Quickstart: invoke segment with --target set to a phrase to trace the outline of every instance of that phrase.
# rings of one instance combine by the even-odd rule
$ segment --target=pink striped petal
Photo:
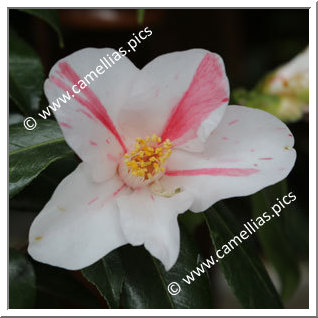
[[[127,151],[125,142],[116,122],[114,121],[120,108],[124,103],[133,80],[138,70],[127,58],[123,57],[115,64],[97,78],[93,74],[94,82],[87,76],[91,83],[78,94],[72,93],[72,88],[75,83],[79,87],[78,81],[85,78],[92,70],[96,73],[96,67],[101,64],[100,59],[112,55],[115,51],[111,49],[96,49],[88,48],[76,52],[57,62],[51,70],[49,78],[45,83],[45,92],[50,104],[67,92],[74,96],[65,104],[60,100],[60,108],[53,112],[61,126],[64,135],[67,142],[83,161],[89,164],[89,168],[95,181],[100,182],[113,176],[116,172],[117,162],[110,160],[108,155],[117,158]]]
[[[167,169],[162,181],[163,186],[168,189],[181,188],[194,194],[195,198],[191,210],[195,212],[203,211],[219,200],[231,197],[249,195],[265,187],[280,181],[288,175],[294,164],[297,155],[293,147],[294,140],[289,135],[290,133],[286,125],[275,117],[266,112],[241,106],[229,106],[220,124],[208,140],[205,151],[201,154],[195,154],[175,149],[169,159]],[[221,137],[225,135],[229,137],[225,142]],[[229,125],[233,120],[238,120],[235,124]],[[285,129],[278,130],[277,125]]]
[[[194,75],[190,85],[180,101],[171,111],[170,115],[162,132],[161,136],[163,140],[168,139],[173,141],[182,137],[182,143],[197,137],[197,132],[202,123],[208,118],[208,116],[222,106],[227,105],[229,98],[229,92],[226,78],[223,63],[219,56],[211,53],[207,53],[202,60],[197,69]]]
[[[228,176],[232,177],[239,176],[248,176],[252,174],[256,173],[260,170],[253,169],[231,168],[203,168],[199,169],[177,170],[167,170],[164,175],[171,176],[198,176],[202,175],[219,176]]]
[[[126,153],[127,151],[126,147],[121,138],[113,122],[109,116],[105,107],[100,100],[91,89],[88,85],[82,92],[85,98],[80,98],[79,95],[75,95],[75,99],[83,106],[89,110],[105,127],[108,130],[112,133],[121,146]],[[81,79],[72,67],[66,62],[61,62],[58,64],[59,70],[57,72],[62,78],[65,81],[69,81],[72,86],[77,84]],[[66,92],[71,89],[65,83],[61,84],[62,81],[58,81],[55,77],[52,76],[52,81]]]
[[[130,95],[127,102],[119,115],[120,126],[125,136],[140,137],[154,134],[161,135],[163,139],[169,138],[178,146],[191,151],[197,151],[202,150],[204,141],[220,121],[228,103],[229,93],[229,87],[222,60],[218,55],[202,49],[194,49],[186,51],[170,53],[158,57],[144,67],[134,81]]]

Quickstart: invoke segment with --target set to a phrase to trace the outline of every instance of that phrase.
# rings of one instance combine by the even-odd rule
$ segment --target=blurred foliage
[[[284,224],[290,215],[293,212],[291,208],[293,204],[290,207],[286,205],[282,212],[281,216],[273,222],[268,223],[257,232],[261,244],[268,259],[273,265],[279,276],[281,284],[281,293],[283,300],[287,300],[292,296],[299,284],[300,276],[298,261],[295,257],[294,252],[287,236],[284,230]],[[285,180],[275,185],[267,188],[253,195],[251,199],[254,220],[261,215],[265,211],[270,211],[271,213],[270,207],[277,202],[277,198],[282,199],[289,191]]]
[[[55,31],[57,33],[60,47],[62,48],[64,47],[64,43],[62,34],[61,29],[59,16],[57,10],[49,9],[20,9],[20,11],[30,14],[42,20],[52,27]]]
[[[14,309],[23,309],[34,308],[36,297],[36,279],[34,271],[32,264],[28,261],[27,256],[15,250],[10,249],[9,254],[9,308]]]
[[[137,9],[137,20],[139,25],[142,25],[144,22],[145,13],[145,9]]]
[[[65,142],[61,131],[57,123],[51,120],[38,120],[38,125],[34,130],[28,131],[20,123],[9,126],[9,134],[10,138],[9,145],[9,185],[10,197],[13,197],[35,178],[46,168],[53,162],[64,157],[71,155],[73,152]]]
[[[27,234],[32,218],[42,209],[61,180],[76,168],[79,161],[65,142],[56,120],[39,120],[37,129],[27,132],[22,124],[24,116],[38,112],[43,95],[44,74],[41,60],[30,44],[21,37],[22,29],[13,30],[10,23],[9,52],[9,90],[10,94],[9,133],[10,232],[9,278],[9,308],[216,308],[218,289],[214,279],[215,269],[211,269],[199,277],[190,286],[180,281],[215,249],[219,248],[240,231],[243,223],[265,211],[280,197],[287,193],[287,184],[283,182],[263,190],[251,197],[230,199],[215,205],[205,213],[185,213],[179,216],[181,232],[181,250],[176,264],[169,272],[165,271],[161,263],[150,255],[143,247],[122,246],[94,264],[80,271],[69,271],[37,262],[29,258],[25,249],[28,243]],[[284,303],[295,293],[300,281],[299,260],[308,260],[308,189],[300,181],[308,164],[308,123],[298,122],[292,128],[295,133],[298,158],[293,174],[289,178],[289,187],[297,196],[297,202],[285,209],[280,218],[262,227],[256,235],[246,241],[219,262],[224,278],[243,308],[282,308]],[[266,83],[272,72],[263,77],[252,90],[233,90],[232,101],[265,110],[275,114],[287,122],[298,120],[303,114],[306,93],[295,96],[275,94],[267,90]],[[24,9],[20,10],[44,21],[54,29],[58,35],[60,47],[64,46],[58,14],[55,10]],[[280,280],[279,296],[263,264],[275,268]],[[180,282],[182,290],[177,296],[171,296],[167,290],[168,284],[173,281]],[[257,60],[253,70],[258,69],[259,60],[265,57],[263,50],[253,52],[253,58]],[[144,24],[145,9],[137,9],[138,24]],[[22,225],[14,221],[17,214],[22,221]],[[278,50],[283,56],[291,50]],[[287,22],[279,19],[281,27]]]
[[[261,109],[270,113],[281,119],[283,122],[294,122],[300,120],[305,113],[308,112],[309,95],[308,64],[308,49],[307,49],[295,57],[285,65],[284,65],[264,76],[252,90],[248,91],[244,89],[235,89],[232,93],[232,99],[234,103],[254,108]]]
[[[10,96],[24,115],[39,110],[39,103],[42,95],[44,78],[43,67],[40,59],[34,50],[25,42],[12,30],[10,28],[9,41],[9,49],[10,53],[9,58],[9,79],[10,91],[9,89]]]
[[[282,96],[270,94],[263,93],[257,90],[248,91],[244,89],[235,89],[232,94],[233,103],[263,110],[268,112],[274,115],[280,119],[285,122],[294,122],[300,119],[303,115],[306,104],[294,98],[287,96]]]

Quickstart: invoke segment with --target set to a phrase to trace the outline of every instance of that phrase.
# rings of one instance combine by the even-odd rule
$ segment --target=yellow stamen
[[[173,145],[169,139],[167,139],[162,143],[161,137],[154,134],[151,137],[147,136],[143,139],[144,138],[137,137],[134,149],[130,153],[126,153],[124,156],[125,160],[124,161],[127,167],[130,174],[134,176],[141,177],[145,180],[151,179],[158,174],[164,172],[164,168],[163,165],[170,156],[172,151],[171,149]]]

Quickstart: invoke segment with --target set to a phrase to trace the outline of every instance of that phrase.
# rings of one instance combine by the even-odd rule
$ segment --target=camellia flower
[[[249,91],[242,89],[236,89],[233,93],[233,98],[238,104],[245,105],[249,107],[261,109],[269,112],[285,122],[294,122],[301,119],[303,115],[308,113],[309,109],[309,55],[308,48],[307,48],[291,60],[265,76],[256,86],[253,90]]]
[[[302,118],[303,114],[308,113],[309,107],[309,52],[308,47],[303,51],[287,63],[281,66],[276,70],[272,72],[262,80],[258,87],[258,88],[262,93],[269,94],[277,98],[271,105],[270,109],[273,114],[285,122],[294,122]]]
[[[123,244],[142,245],[169,270],[176,262],[179,252],[179,232],[177,216],[189,209],[194,212],[204,211],[219,200],[231,197],[248,195],[285,178],[294,166],[296,154],[293,148],[294,139],[286,125],[273,116],[263,111],[240,106],[227,106],[229,98],[229,87],[222,60],[218,55],[201,49],[193,49],[188,51],[171,53],[156,58],[141,70],[137,69],[124,55],[114,64],[55,113],[66,140],[82,160],[78,167],[59,184],[52,197],[34,221],[30,230],[28,251],[34,259],[49,264],[75,270],[88,266]],[[86,74],[94,75],[90,70],[102,71],[102,65],[95,66],[102,56],[113,56],[115,50],[87,48],[76,52],[56,63],[45,83],[45,92],[48,99],[52,101],[67,91],[71,92],[74,85],[81,85]]]
[[[299,54],[290,61],[279,68],[267,77],[262,87],[264,92],[277,95],[282,95],[291,96],[303,101],[308,104],[309,92],[309,52],[308,47],[303,51]]]

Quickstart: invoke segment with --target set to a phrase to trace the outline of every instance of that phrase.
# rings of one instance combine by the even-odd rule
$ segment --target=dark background
[[[140,68],[157,56],[165,53],[195,48],[203,48],[219,54],[224,60],[232,89],[239,85],[250,89],[263,74],[290,59],[308,45],[309,23],[309,10],[305,9],[208,9],[171,9],[167,10],[157,9],[146,10],[144,24],[152,30],[153,34],[138,46],[136,53],[130,53],[128,57]],[[56,34],[44,23],[37,19],[23,13],[12,10],[10,14],[10,24],[16,25],[20,35],[29,41],[40,55],[47,72],[57,60],[77,50],[87,47],[111,47],[116,49],[122,46],[132,37],[132,33],[144,28],[137,24],[136,10],[70,10],[59,10],[60,14],[65,45],[64,49],[58,49]]]
[[[143,26],[137,24],[137,13],[135,9],[111,10],[70,10],[59,10],[64,40],[64,49],[59,47],[56,33],[46,24],[38,19],[17,10],[10,10],[9,15],[10,26],[14,27],[20,36],[30,43],[41,57],[46,75],[55,62],[73,52],[86,47],[111,47],[116,49],[127,44],[132,35],[147,26],[152,30],[153,34],[136,47],[136,53],[130,53],[126,56],[140,68],[159,55],[170,52],[198,48],[203,48],[217,53],[223,58],[232,90],[239,87],[250,89],[268,72],[291,59],[308,45],[309,25],[309,9],[176,9],[146,10]],[[10,247],[23,247],[32,220],[48,200],[57,185],[76,165],[76,161],[64,162],[54,164],[28,187],[15,197],[10,203]],[[309,156],[308,117],[288,126],[295,136],[297,156],[296,165],[289,177],[289,187],[297,196],[297,204],[308,221],[309,165]],[[43,289],[38,300],[38,308],[78,308],[78,304],[61,301],[60,296],[53,295],[45,289],[47,284],[54,291],[54,275],[65,280],[70,279],[65,271],[34,262],[40,280],[43,272]],[[219,283],[217,308],[238,308],[223,281]],[[306,299],[308,289],[307,266],[303,278],[304,291],[300,290]],[[306,261],[307,257],[306,246],[300,246],[297,257]],[[290,308],[305,308],[309,305],[300,298],[300,302],[290,304]],[[70,293],[74,291],[81,278],[77,275],[76,280],[70,282]],[[242,204],[244,211],[244,199],[234,199],[234,205]],[[83,307],[99,308],[94,302]],[[15,110],[15,106],[10,103],[10,111]],[[48,103],[43,100],[42,110]],[[25,212],[22,217],[19,213],[22,209]],[[240,217],[245,218],[243,211]]]

